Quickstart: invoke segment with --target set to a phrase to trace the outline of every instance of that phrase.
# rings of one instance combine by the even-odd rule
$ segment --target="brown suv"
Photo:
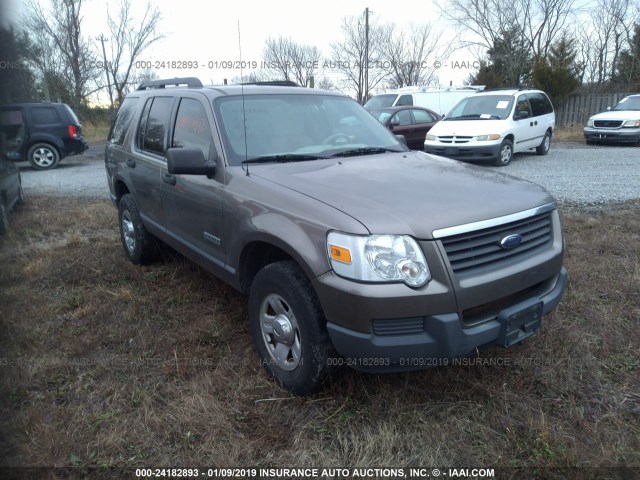
[[[106,147],[105,160],[111,196],[117,208],[125,254],[135,264],[153,259],[155,236],[239,290],[249,293],[249,322],[263,366],[278,383],[302,395],[318,389],[336,365],[348,365],[363,371],[401,371],[438,365],[490,345],[512,346],[539,330],[542,316],[558,305],[566,283],[560,222],[554,201],[542,187],[506,175],[409,149],[354,100],[333,92],[289,86],[249,85],[203,87],[196,78],[147,82],[126,97],[113,124]]]

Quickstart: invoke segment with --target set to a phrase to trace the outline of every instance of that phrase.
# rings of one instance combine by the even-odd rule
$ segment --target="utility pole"
[[[369,84],[368,80],[369,58],[369,10],[368,6],[365,10],[365,88],[363,102],[366,102],[368,98]]]
[[[105,47],[104,45],[108,38],[105,38],[103,34],[100,34],[100,36],[95,38],[102,43],[102,47],[104,66],[105,72],[107,79],[107,83],[108,91],[110,99],[110,105],[112,109],[114,107],[113,96],[111,84],[109,76],[109,72],[107,63]]]

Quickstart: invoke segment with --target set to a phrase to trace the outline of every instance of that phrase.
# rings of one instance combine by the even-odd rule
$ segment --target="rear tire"
[[[551,135],[549,131],[546,131],[543,139],[541,143],[537,148],[536,146],[536,154],[542,156],[547,154],[549,150],[551,141]]]
[[[510,139],[505,139],[502,143],[500,147],[500,151],[499,151],[498,156],[494,161],[494,165],[501,167],[509,165],[512,159],[513,155],[513,144]]]
[[[154,238],[146,229],[143,223],[137,206],[131,194],[124,194],[118,203],[119,223],[121,238],[125,253],[128,259],[133,263],[139,265],[149,263],[155,259],[157,254],[157,249]]]
[[[260,362],[272,378],[281,386],[299,395],[308,395],[320,389],[329,377],[331,370],[330,359],[334,357],[335,353],[326,328],[326,322],[318,299],[306,275],[294,261],[282,261],[267,265],[258,272],[251,285],[249,299],[249,319],[255,347],[260,358]]]
[[[41,142],[33,145],[29,148],[27,155],[28,160],[34,169],[39,170],[49,170],[55,168],[61,160],[60,155],[57,149],[50,144]]]

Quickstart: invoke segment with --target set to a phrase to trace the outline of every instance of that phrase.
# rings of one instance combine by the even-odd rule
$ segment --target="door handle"
[[[162,179],[165,183],[172,185],[176,185],[176,182],[177,180],[175,176],[168,173],[164,173]]]
[[[131,168],[135,168],[136,164],[135,160],[129,158],[129,159],[126,160],[126,165]]]

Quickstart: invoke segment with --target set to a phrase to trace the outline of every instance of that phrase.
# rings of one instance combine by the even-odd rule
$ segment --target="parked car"
[[[89,147],[82,133],[82,127],[76,115],[68,105],[60,103],[42,102],[40,103],[20,103],[4,105],[0,105],[0,132],[4,136],[5,152],[6,158],[12,161],[29,161],[33,168],[39,170],[46,170],[55,168],[63,158],[70,155],[81,154]]]
[[[377,95],[370,98],[364,105],[368,110],[374,110],[396,106],[417,106],[429,109],[441,115],[445,115],[448,112],[461,100],[482,90],[485,86],[468,86],[464,87],[450,87],[444,88],[422,87],[405,87],[394,92]]]
[[[555,114],[550,100],[543,91],[521,89],[519,90],[498,90],[481,92],[464,99],[452,109],[452,111],[427,134],[424,146],[425,152],[465,161],[489,161],[498,166],[506,166],[511,162],[514,153],[535,149],[538,155],[546,155],[549,150],[555,126]]]
[[[434,112],[425,108],[406,106],[401,107],[390,107],[381,109],[369,110],[379,121],[397,135],[402,135],[405,137],[408,147],[414,150],[423,150],[426,134],[442,117]]]
[[[253,85],[204,87],[196,78],[148,81],[126,96],[117,114],[105,148],[105,164],[111,198],[118,211],[119,227],[125,255],[134,265],[153,261],[158,238],[248,296],[249,325],[261,363],[277,383],[301,395],[317,390],[337,366],[344,365],[371,372],[410,370],[445,364],[450,358],[464,357],[488,345],[510,346],[525,340],[541,328],[542,317],[557,306],[566,284],[561,226],[554,199],[540,186],[468,165],[410,150],[356,101],[336,92],[285,86]]]
[[[640,145],[640,95],[632,95],[624,98],[608,111],[597,114],[589,118],[586,126],[583,131],[585,139],[587,144],[600,143],[635,143]]]
[[[22,184],[20,172],[16,165],[0,158],[0,234],[4,234],[9,229],[9,214],[15,206],[21,204],[24,200]]]

